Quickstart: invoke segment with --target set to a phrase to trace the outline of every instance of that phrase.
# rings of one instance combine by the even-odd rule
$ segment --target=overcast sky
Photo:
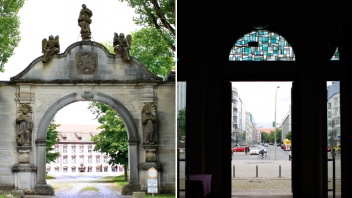
[[[77,20],[83,3],[93,12],[91,27],[92,41],[103,43],[113,40],[114,32],[120,33],[129,34],[142,28],[134,24],[132,18],[137,16],[132,8],[128,7],[126,3],[122,3],[117,0],[26,0],[24,5],[19,12],[20,22],[21,40],[15,50],[13,55],[5,66],[5,72],[0,74],[0,81],[9,81],[11,77],[15,76],[25,69],[31,62],[42,55],[42,40],[50,35],[54,36],[59,35],[60,39],[60,53],[63,53],[69,45],[81,40],[80,31]],[[86,108],[88,103],[80,102],[82,103],[74,103],[63,108],[55,117],[56,123],[77,124],[89,124],[92,116]],[[81,113],[87,111],[87,113]]]
[[[269,128],[273,127],[273,122],[275,119],[275,94],[277,88],[276,111],[276,119],[277,127],[279,127],[287,113],[288,113],[291,102],[291,92],[292,82],[233,82],[233,86],[237,88],[238,94],[245,106],[247,111],[251,113],[258,127]],[[277,89],[278,85],[281,87]]]

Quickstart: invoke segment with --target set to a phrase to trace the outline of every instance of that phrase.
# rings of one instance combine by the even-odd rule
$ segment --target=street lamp
[[[275,114],[274,129],[274,145],[275,149],[274,147],[275,151],[274,149],[275,153],[275,161],[276,159],[276,150],[277,146],[276,139],[276,107],[277,101],[276,103],[277,99],[277,89],[281,87],[279,85],[276,89],[275,100]]]

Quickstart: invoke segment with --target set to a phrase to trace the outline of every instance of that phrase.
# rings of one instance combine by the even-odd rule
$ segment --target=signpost
[[[152,193],[152,197],[154,197],[154,193],[158,193],[158,188],[157,181],[158,171],[153,167],[152,167],[148,169],[148,183],[147,181],[148,189],[148,193]]]

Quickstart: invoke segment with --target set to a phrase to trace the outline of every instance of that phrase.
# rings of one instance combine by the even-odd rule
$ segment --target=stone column
[[[42,167],[44,168],[39,168],[37,172],[37,183],[35,187],[36,194],[43,195],[54,195],[54,191],[53,187],[46,182],[46,157],[46,140],[42,139],[40,140],[36,140],[37,148],[38,163],[38,167]]]
[[[130,175],[130,179],[129,183],[124,186],[122,190],[122,193],[126,193],[123,195],[130,195],[133,193],[131,192],[140,191],[140,184],[138,176],[138,144],[139,140],[138,139],[136,140],[129,140],[129,165]]]

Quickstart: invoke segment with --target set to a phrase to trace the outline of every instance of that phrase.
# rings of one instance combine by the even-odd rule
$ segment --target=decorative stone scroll
[[[83,91],[85,92],[81,94],[83,95],[81,95],[83,99],[90,101],[93,100],[94,96],[94,94],[89,91]]]
[[[77,54],[77,73],[80,74],[93,74],[95,71],[98,65],[98,57],[97,53],[86,51]]]

